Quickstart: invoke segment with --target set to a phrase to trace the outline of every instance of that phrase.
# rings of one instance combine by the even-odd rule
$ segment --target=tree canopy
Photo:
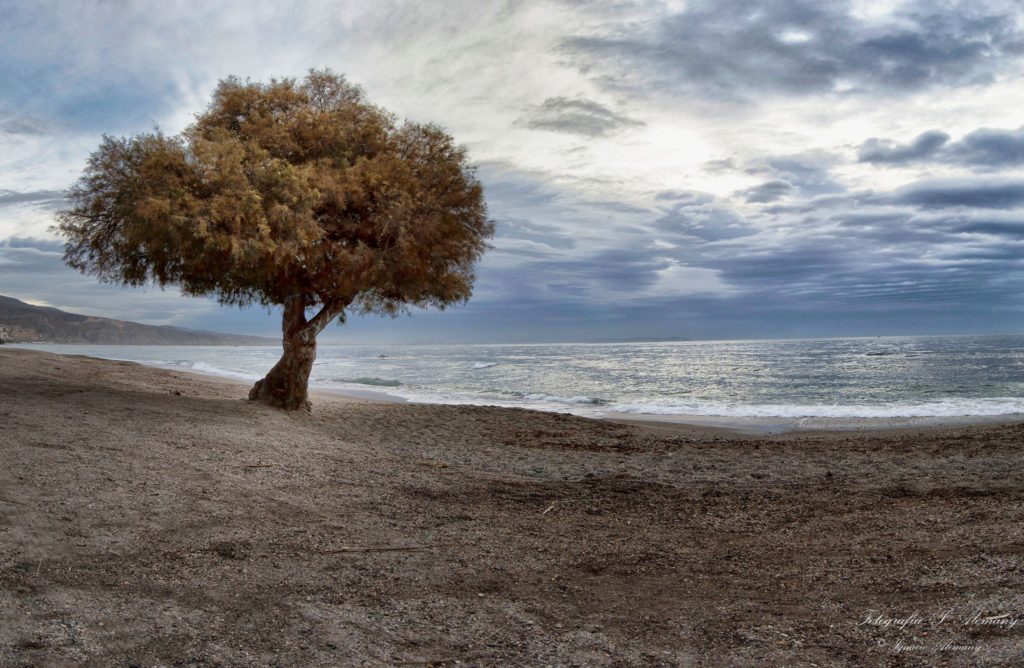
[[[330,321],[349,310],[393,314],[414,306],[441,307],[470,298],[476,265],[493,233],[481,185],[463,147],[437,125],[405,122],[367,101],[362,90],[331,71],[312,71],[304,78],[255,83],[232,78],[220,82],[207,109],[178,137],[155,132],[124,138],[105,137],[68,195],[72,206],[58,214],[58,228],[67,238],[65,259],[72,267],[106,281],[134,285],[178,285],[186,295],[212,295],[225,304],[285,305],[286,353],[289,335],[315,336]],[[310,307],[319,311],[307,321],[304,315]]]

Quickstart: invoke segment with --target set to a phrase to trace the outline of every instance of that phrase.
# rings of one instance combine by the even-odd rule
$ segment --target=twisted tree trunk
[[[316,337],[329,323],[345,309],[338,303],[326,304],[316,316],[308,321],[305,316],[306,300],[305,296],[295,296],[285,302],[282,320],[283,340],[283,353],[280,359],[262,380],[258,381],[250,391],[249,398],[283,410],[310,410],[308,395],[308,381],[316,356]]]

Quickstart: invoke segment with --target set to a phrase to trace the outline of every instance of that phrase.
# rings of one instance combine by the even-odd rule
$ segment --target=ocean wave
[[[686,415],[720,417],[773,417],[796,418],[816,417],[829,418],[892,418],[998,416],[1024,413],[1024,399],[1004,397],[979,399],[954,399],[931,402],[876,405],[861,404],[839,405],[759,404],[755,405],[727,404],[717,402],[620,404],[608,407],[610,412],[655,415]]]
[[[540,401],[553,403],[572,404],[603,405],[609,403],[605,399],[582,396],[561,396],[542,393],[522,394],[522,399],[529,401]]]
[[[201,373],[242,380],[251,381],[256,381],[264,376],[238,371],[225,369],[200,361],[186,363],[182,365]]]
[[[175,370],[184,370],[238,380],[251,381],[258,380],[264,376],[245,372],[221,368],[201,361],[183,360],[164,360],[154,359],[109,357],[113,360],[132,362],[137,364]]]
[[[498,362],[477,362],[473,364],[473,369],[481,369],[490,368],[495,366],[499,364]]]
[[[388,387],[397,387],[402,385],[401,381],[396,380],[371,377],[361,377],[353,379],[342,379],[341,382],[364,385]]]
[[[183,367],[188,366],[192,363],[183,361],[177,362],[173,361],[149,359],[117,357],[105,357],[101,359],[108,359],[114,361],[129,362],[145,366],[170,367]]]

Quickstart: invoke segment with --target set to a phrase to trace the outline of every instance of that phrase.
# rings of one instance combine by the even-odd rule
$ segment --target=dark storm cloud
[[[876,164],[900,164],[919,160],[932,156],[949,141],[950,136],[942,131],[932,130],[920,134],[908,144],[899,144],[886,139],[873,138],[869,139],[862,144],[858,151],[858,161]]]
[[[726,280],[735,285],[742,286],[744,291],[798,292],[808,286],[817,286],[823,274],[842,275],[853,260],[834,239],[826,238],[794,239],[786,245],[768,245],[762,240],[756,244],[739,243],[729,246],[727,251],[708,258],[711,266],[722,271]]]
[[[798,199],[787,205],[772,204],[751,210],[747,217],[732,215],[748,231],[744,236],[692,236],[675,251],[688,263],[717,271],[721,280],[736,291],[706,303],[691,297],[678,301],[717,321],[747,322],[761,334],[770,331],[777,335],[804,335],[810,332],[862,332],[901,331],[964,331],[1004,323],[1019,324],[1024,292],[1024,180],[972,178],[923,180],[892,192],[862,191]],[[684,220],[695,207],[680,207],[676,213]],[[717,200],[715,208],[729,212],[728,204]],[[665,219],[655,225],[663,230]]]
[[[15,135],[43,135],[48,133],[50,129],[48,125],[37,119],[20,117],[10,119],[0,122],[0,132]]]
[[[1024,205],[1024,182],[975,178],[921,181],[892,192],[860,191],[811,196],[795,188],[786,191],[791,203],[744,208],[742,215],[726,200],[701,191],[665,190],[652,194],[661,207],[646,224],[647,232],[596,248],[593,243],[573,245],[571,255],[562,252],[578,222],[564,220],[541,223],[525,218],[508,221],[498,253],[481,266],[479,307],[501,302],[512,312],[519,307],[534,309],[540,319],[554,318],[555,304],[573,304],[581,318],[601,318],[600,308],[630,294],[629,309],[651,327],[662,321],[664,309],[714,321],[705,328],[687,329],[686,333],[705,336],[720,335],[744,322],[750,335],[776,335],[835,332],[836,326],[851,332],[896,331],[913,315],[914,327],[953,328],[950,310],[978,313],[1019,308],[1019,295],[1024,289],[1024,215],[1013,210]],[[804,181],[806,188],[827,189],[831,156],[775,156],[740,167],[745,173],[771,175],[783,173]],[[660,281],[679,266],[713,272],[725,289],[713,290],[713,301],[691,286],[674,297]],[[772,187],[738,193],[741,201],[772,193]],[[484,293],[492,289],[501,297],[492,303]],[[668,319],[665,328],[686,322]],[[515,257],[514,264],[505,264],[501,257]],[[681,334],[663,329],[664,336]]]
[[[546,184],[541,179],[526,175],[507,164],[490,162],[478,164],[480,180],[485,184],[487,200],[491,204],[495,204],[507,210],[538,209],[550,210],[558,204],[559,193]]]
[[[900,189],[893,195],[893,202],[908,204],[929,208],[965,207],[989,209],[1009,209],[1024,205],[1024,180],[1014,179],[988,179],[976,178],[965,178],[934,179],[917,182]]]
[[[772,203],[762,208],[761,212],[767,214],[812,214],[819,212],[830,214],[835,211],[842,211],[851,210],[855,207],[871,206],[882,204],[890,200],[892,196],[879,194],[872,191],[856,191],[834,194],[820,195],[797,201],[788,201],[784,203]]]
[[[1006,130],[982,128],[968,134],[959,142],[950,147],[951,158],[957,162],[988,167],[1006,167],[1024,164],[1024,127],[1014,130]]]
[[[876,164],[901,164],[926,161],[939,163],[964,165],[986,169],[996,169],[1024,165],[1024,127],[1016,129],[1003,129],[981,128],[966,135],[959,141],[948,143],[949,135],[941,131],[933,130],[924,133],[908,144],[900,144],[891,140],[873,138],[863,143],[858,152],[858,161]]]
[[[534,258],[514,269],[488,267],[486,260],[480,272],[480,282],[517,283],[515,292],[504,292],[499,303],[510,304],[525,301],[539,301],[554,305],[580,304],[594,306],[614,311],[624,304],[659,304],[676,290],[685,295],[724,293],[721,284],[715,280],[714,273],[681,260],[676,250],[648,242],[628,246],[598,248],[565,257]],[[477,303],[487,303],[487,299],[479,299]]]
[[[1005,237],[1013,239],[1024,239],[1024,217],[1020,220],[1016,221],[974,221],[958,223],[951,228],[957,232]]]
[[[543,103],[529,111],[524,118],[520,119],[519,123],[530,128],[594,137],[607,136],[630,127],[639,127],[645,124],[614,112],[605,106],[590,100],[578,98],[553,97],[546,99]]]
[[[691,205],[704,204],[712,202],[715,198],[712,194],[699,191],[685,190],[667,190],[658,192],[654,198],[659,201],[673,201],[680,204]]]
[[[13,237],[0,241],[0,278],[5,289],[11,288],[11,274],[38,274],[64,270],[63,257],[63,244],[56,242],[26,238]]]
[[[664,270],[670,264],[666,258],[657,254],[649,247],[636,247],[632,248],[616,248],[602,250],[588,257],[580,257],[569,262],[567,267],[565,263],[559,263],[558,268],[565,267],[570,275],[583,280],[589,285],[599,290],[610,290],[619,293],[637,293],[650,286],[657,280],[658,272]]]
[[[790,185],[791,189],[805,196],[814,196],[841,192],[846,189],[831,176],[830,168],[838,162],[838,158],[831,154],[820,152],[812,152],[804,154],[769,156],[750,161],[742,168],[747,174],[772,177],[772,182],[784,182]],[[766,202],[772,200],[750,200]]]
[[[50,239],[39,239],[28,237],[11,237],[0,242],[0,248],[17,249],[28,249],[48,254],[63,253],[64,246],[64,242]]]
[[[689,244],[696,240],[710,242],[752,235],[755,230],[725,203],[718,201],[712,194],[695,192],[678,199],[653,222],[653,229],[669,240]]]
[[[784,236],[762,235],[730,245],[728,253],[706,248],[704,265],[717,268],[726,282],[742,287],[744,294],[762,293],[766,302],[775,302],[784,310],[796,299],[818,304],[822,312],[837,312],[869,306],[875,311],[912,307],[926,313],[929,308],[984,309],[1021,309],[1020,292],[1024,287],[1024,183],[975,179],[925,180],[888,193],[854,193],[779,212],[788,222]]]
[[[61,208],[66,202],[63,191],[45,190],[20,192],[8,190],[0,190],[0,207],[16,205],[33,205],[45,208]]]
[[[742,197],[749,203],[765,203],[777,200],[787,195],[793,190],[793,186],[785,180],[773,180],[758,185],[739,192],[738,194]]]
[[[760,92],[799,94],[833,91],[841,86],[899,92],[935,85],[989,82],[1005,57],[1021,53],[1022,36],[1012,15],[971,3],[911,2],[886,21],[869,22],[854,15],[848,1],[777,0],[753,3],[742,0],[694,0],[681,12],[653,22],[618,24],[602,33],[566,39],[562,48],[580,69],[609,87],[644,89],[669,86],[675,91],[700,90],[725,99],[749,98]]]
[[[544,244],[553,248],[562,249],[570,249],[576,244],[575,239],[568,233],[555,226],[536,223],[527,219],[503,217],[498,220],[496,226],[496,238],[514,239]]]
[[[910,307],[926,309],[959,305],[978,306],[978,300],[1005,304],[1019,301],[1007,286],[1024,287],[1024,277],[1020,272],[1024,247],[1007,248],[1005,239],[966,246],[952,223],[942,220],[922,221],[909,212],[900,217],[894,217],[877,226],[865,226],[832,234],[792,235],[785,244],[767,245],[763,239],[756,245],[731,247],[729,252],[716,251],[705,263],[719,270],[724,281],[742,287],[743,300],[760,300],[762,306],[774,304],[781,312],[798,304],[812,305],[822,313],[836,313],[868,307],[876,311],[896,311]]]
[[[503,300],[506,315],[527,309],[551,337],[573,338],[574,329],[557,315],[572,312],[575,322],[608,321],[608,331],[649,336],[777,336],[981,331],[1017,323],[1024,303],[1024,213],[953,206],[939,207],[900,203],[897,192],[833,197],[831,205],[794,218],[790,213],[785,232],[741,216],[730,210],[726,203],[702,193],[674,193],[686,196],[655,222],[656,237],[670,241],[672,248],[644,244],[598,252],[581,252],[565,263],[553,258],[534,258],[527,266],[508,270],[507,279],[523,281],[528,288]],[[724,295],[644,293],[673,262],[714,270],[733,291]],[[484,269],[481,280],[504,280],[505,273],[493,274]],[[626,305],[617,303],[616,295],[633,294]],[[740,226],[742,235],[724,233],[731,226]],[[549,292],[537,292],[537,285],[547,285]],[[506,317],[495,312],[491,319]]]

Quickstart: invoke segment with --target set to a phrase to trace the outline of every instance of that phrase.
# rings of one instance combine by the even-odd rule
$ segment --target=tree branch
[[[336,317],[342,313],[352,301],[352,297],[347,299],[334,299],[326,302],[320,311],[306,323],[306,329],[310,330],[314,336],[320,333]]]

